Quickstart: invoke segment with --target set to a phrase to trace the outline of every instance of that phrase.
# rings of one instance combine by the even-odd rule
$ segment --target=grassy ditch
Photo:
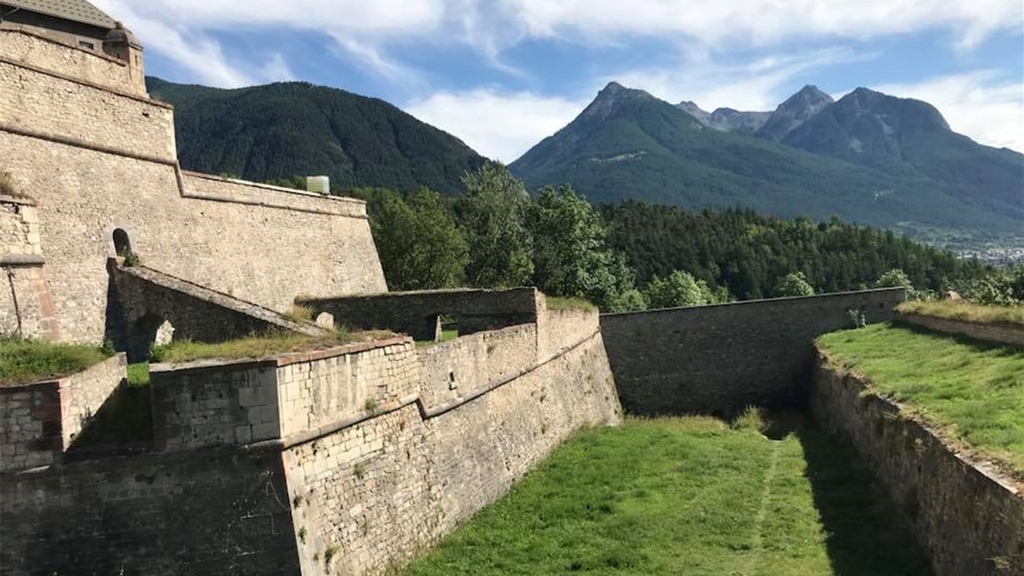
[[[315,350],[391,336],[391,332],[353,332],[337,330],[326,335],[314,337],[296,333],[284,332],[260,336],[254,336],[218,343],[204,343],[188,341],[176,341],[169,344],[154,347],[149,358],[153,362],[178,363],[206,359],[229,359],[262,358],[287,353]]]
[[[963,301],[942,300],[944,301],[914,301],[904,302],[895,309],[900,312],[917,314],[945,319],[965,321],[982,324],[1009,324],[1024,330],[1024,306],[1003,306],[981,305]]]
[[[692,418],[629,420],[620,427],[585,430],[564,444],[499,502],[485,509],[401,573],[415,576],[488,574],[494,576],[580,573],[616,575],[830,575],[929,575],[928,562],[905,533],[896,528],[888,506],[872,494],[870,475],[847,444],[812,430],[800,430],[779,441],[768,440],[752,425],[758,418],[742,418],[732,427],[716,419]]]
[[[110,357],[113,353],[94,346],[55,343],[42,341],[0,337],[0,385],[27,383],[69,375],[86,369]]]
[[[1020,479],[1024,479],[1024,351],[881,324],[861,329],[830,333],[819,338],[819,344],[836,363],[868,378],[872,391],[901,403],[910,416],[918,418],[935,428],[949,443],[983,458],[994,460]]]

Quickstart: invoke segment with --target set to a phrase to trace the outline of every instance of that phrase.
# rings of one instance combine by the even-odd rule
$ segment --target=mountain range
[[[772,111],[745,112],[723,107],[708,113],[690,101],[674,105],[646,93],[612,82],[571,123],[536,145],[508,167],[531,188],[568,183],[594,203],[617,202],[629,198],[694,209],[710,206],[742,206],[781,216],[806,215],[816,219],[840,218],[863,224],[896,229],[919,236],[925,231],[965,230],[973,235],[1024,233],[1024,154],[982,145],[952,131],[940,113],[926,102],[899,98],[860,88],[837,100],[813,86],[804,87]],[[330,175],[335,191],[358,187],[383,187],[409,191],[424,185],[446,194],[461,194],[460,176],[487,161],[455,137],[426,124],[386,102],[327,87],[293,82],[230,90],[178,84],[147,77],[150,95],[175,105],[175,124],[181,164],[187,169],[230,174],[259,181],[313,174]]]
[[[926,102],[899,98],[860,88],[836,101],[813,86],[807,86],[769,113],[719,109],[709,114],[690,102],[673,105],[642,91],[611,83],[568,125],[539,143],[510,165],[511,171],[531,188],[568,182],[594,202],[617,202],[631,197],[694,209],[706,206],[743,206],[782,216],[806,215],[820,220],[836,215],[862,224],[907,230],[939,228],[1014,233],[1024,232],[1024,154],[984,146],[952,131],[939,112]]]
[[[329,175],[332,189],[341,190],[359,187],[384,187],[399,190],[413,190],[423,186],[448,194],[461,193],[461,174],[478,168],[487,160],[453,136],[419,120],[383,100],[365,97],[341,90],[298,82],[281,83],[230,90],[172,83],[151,76],[145,79],[150,96],[174,105],[176,138],[180,163],[187,169],[212,173],[225,173],[260,182],[309,175]]]

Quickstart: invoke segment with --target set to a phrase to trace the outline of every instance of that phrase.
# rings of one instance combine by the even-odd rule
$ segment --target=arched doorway
[[[112,234],[113,241],[116,255],[123,258],[126,258],[133,254],[130,238],[127,232],[121,228],[116,228]]]

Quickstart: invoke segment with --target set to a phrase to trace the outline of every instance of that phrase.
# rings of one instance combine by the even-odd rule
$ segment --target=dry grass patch
[[[896,311],[904,313],[910,313],[952,320],[958,320],[982,324],[1011,324],[1024,329],[1024,306],[1000,306],[975,304],[967,301],[946,301],[915,301],[905,302],[896,307]]]
[[[178,363],[206,359],[229,359],[266,358],[288,353],[319,350],[346,344],[376,340],[394,336],[391,332],[376,331],[352,332],[345,330],[337,330],[321,336],[311,336],[295,333],[276,333],[259,336],[255,336],[218,343],[204,343],[188,341],[179,341],[166,345],[154,347],[151,356],[151,361],[158,362]]]

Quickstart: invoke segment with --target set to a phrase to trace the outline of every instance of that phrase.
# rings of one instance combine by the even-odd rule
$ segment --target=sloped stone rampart
[[[816,419],[825,429],[848,438],[886,489],[931,559],[936,576],[994,575],[1024,575],[1024,497],[1019,490],[1020,484],[958,453],[931,430],[904,414],[900,406],[867,390],[867,382],[835,367],[822,352],[818,352],[811,390],[811,408]]]

